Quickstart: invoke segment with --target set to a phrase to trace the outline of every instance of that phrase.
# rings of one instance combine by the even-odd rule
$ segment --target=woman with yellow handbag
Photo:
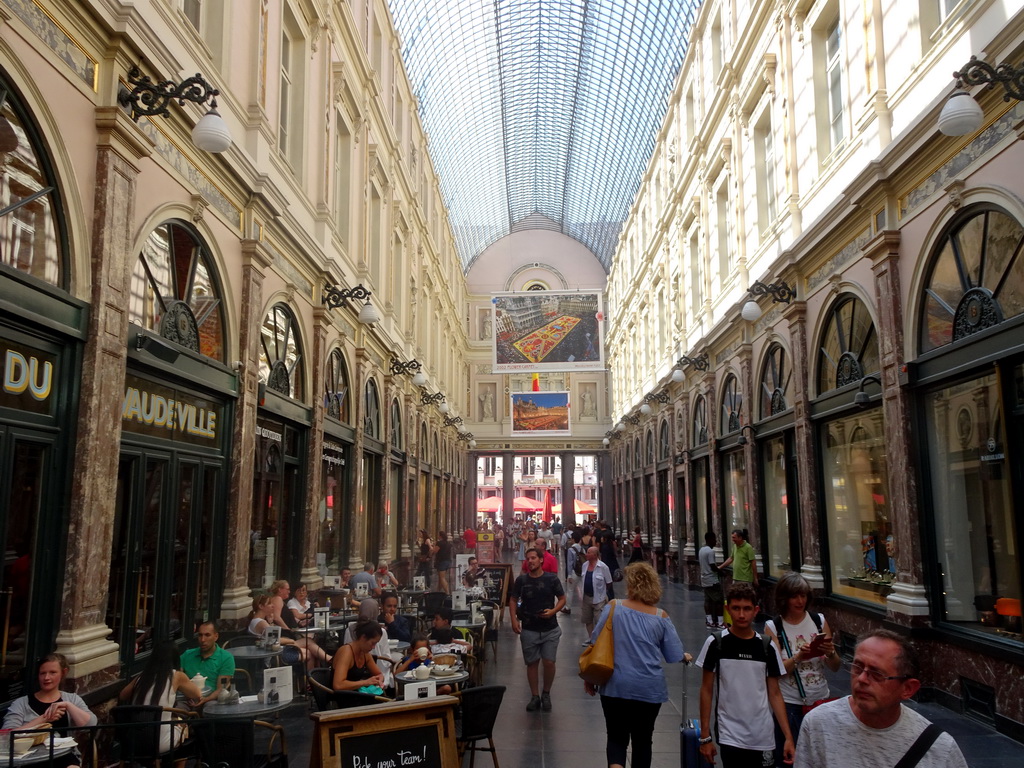
[[[667,685],[661,664],[663,659],[671,664],[682,661],[685,657],[680,639],[666,612],[656,607],[663,590],[654,569],[644,561],[627,565],[625,572],[627,599],[613,601],[604,608],[591,638],[592,644],[580,657],[580,672],[587,693],[592,696],[599,692],[606,723],[607,738],[606,755],[609,768],[625,767],[627,748],[632,740],[632,768],[649,768],[651,764],[653,729],[661,704],[668,699]],[[608,677],[609,656],[612,670]]]

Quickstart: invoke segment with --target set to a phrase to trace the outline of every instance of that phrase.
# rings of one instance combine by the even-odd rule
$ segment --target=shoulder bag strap
[[[899,761],[894,768],[912,768],[918,764],[921,759],[931,747],[937,738],[944,732],[941,727],[931,722],[922,732],[914,743]]]
[[[799,667],[791,648],[784,625],[782,616],[781,614],[774,619],[776,634],[780,640],[786,652],[787,656],[794,659],[793,677],[799,694],[805,705],[807,697],[803,687]]]

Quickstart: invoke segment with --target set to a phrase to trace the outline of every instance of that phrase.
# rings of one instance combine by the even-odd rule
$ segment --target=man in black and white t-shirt
[[[782,660],[774,646],[754,630],[752,624],[757,614],[758,597],[751,583],[737,582],[729,590],[725,599],[733,621],[732,627],[708,638],[696,662],[703,671],[700,705],[701,730],[700,753],[712,765],[719,745],[724,768],[772,768],[775,744],[773,713],[785,737],[784,758],[792,761],[794,748],[778,680],[785,673]],[[714,738],[711,729],[712,692],[717,691]]]
[[[558,575],[543,571],[543,555],[537,548],[531,548],[526,551],[527,574],[519,576],[513,584],[509,604],[511,626],[514,632],[519,635],[531,693],[531,698],[526,711],[551,711],[550,689],[555,677],[557,649],[561,633],[557,620],[558,611],[565,605],[565,593]],[[539,676],[541,661],[543,661],[543,688],[539,688]]]

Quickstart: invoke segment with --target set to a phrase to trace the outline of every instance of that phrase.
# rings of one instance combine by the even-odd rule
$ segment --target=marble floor
[[[517,640],[506,620],[500,631],[497,659],[491,654],[485,667],[484,684],[505,684],[507,688],[495,733],[500,768],[599,768],[605,765],[603,720],[599,699],[587,696],[577,675],[577,659],[585,633],[575,609],[571,615],[561,615],[559,620],[563,633],[559,649],[556,682],[552,689],[553,712],[525,712],[530,696]],[[995,732],[988,727],[936,704],[912,704],[951,733],[959,743],[971,768],[1024,765],[1024,745]],[[684,686],[687,692],[689,716],[697,716],[700,670],[675,664],[667,669],[671,701],[662,706],[654,737],[654,768],[679,768],[679,727]],[[678,584],[666,584],[661,606],[670,614],[688,651],[696,655],[706,637],[701,595]],[[307,766],[311,731],[308,719],[309,703],[300,699],[282,715],[281,722],[288,727],[290,765]],[[838,678],[833,686],[834,693],[848,693],[848,682]],[[481,752],[476,763],[481,768],[490,768],[490,756]]]

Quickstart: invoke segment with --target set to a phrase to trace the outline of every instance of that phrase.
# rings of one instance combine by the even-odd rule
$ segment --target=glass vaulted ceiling
[[[402,54],[413,85],[463,264],[466,269],[487,246],[513,231],[535,228],[555,229],[585,244],[609,270],[619,233],[647,165],[700,1],[690,0],[388,0],[403,46]]]

